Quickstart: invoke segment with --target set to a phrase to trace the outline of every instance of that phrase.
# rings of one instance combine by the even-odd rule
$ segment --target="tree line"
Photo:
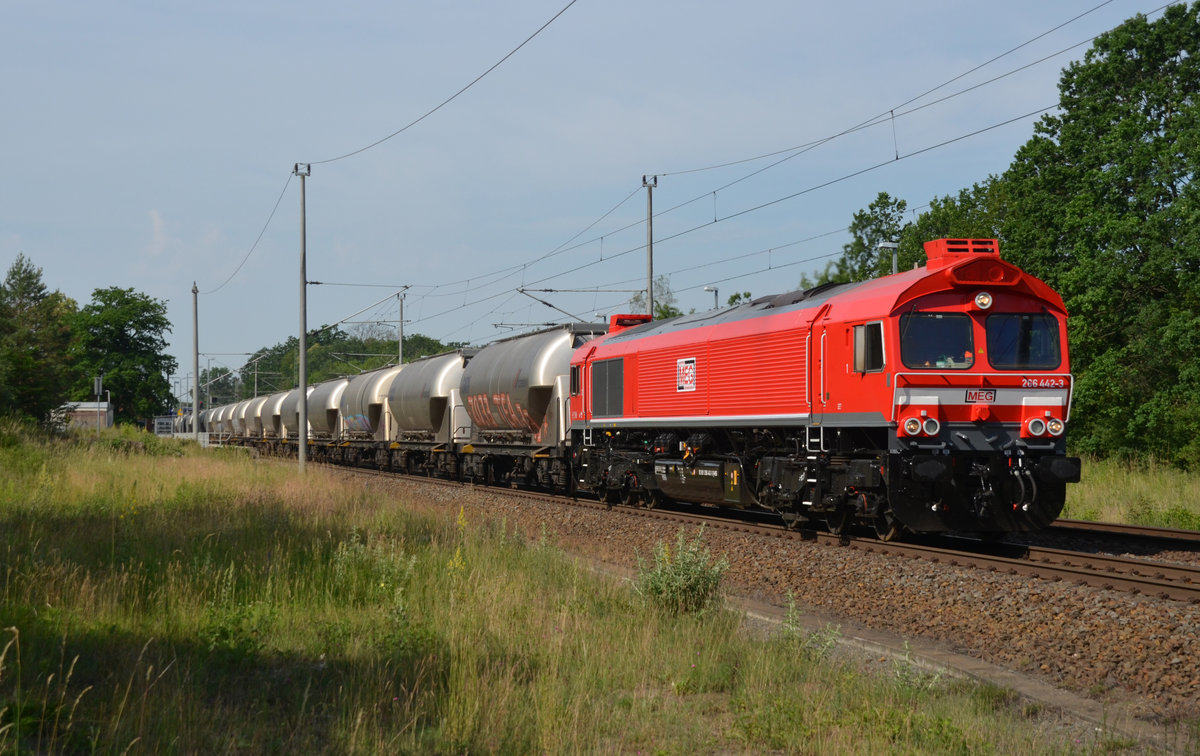
[[[42,279],[42,271],[23,255],[18,255],[0,286],[0,413],[45,423],[66,401],[94,401],[94,379],[101,376],[106,398],[111,397],[117,421],[140,422],[165,411],[170,405],[169,375],[176,369],[176,361],[165,352],[170,325],[166,312],[166,303],[130,289],[115,287],[95,289],[90,302],[82,307],[59,291],[50,291]]]
[[[201,407],[216,406],[297,387],[299,371],[299,339],[293,336],[272,346],[261,348],[246,358],[246,362],[236,370],[224,367],[201,370]],[[368,326],[346,331],[338,327],[324,326],[306,334],[308,383],[312,384],[376,369],[399,362],[400,352],[397,338],[384,333],[382,329]],[[403,344],[403,361],[410,362],[424,356],[442,353],[466,346],[462,341],[445,343],[419,333],[405,334]]]

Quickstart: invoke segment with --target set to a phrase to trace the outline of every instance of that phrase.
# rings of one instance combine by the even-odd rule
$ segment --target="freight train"
[[[1080,479],[1080,460],[1065,453],[1072,389],[1064,302],[1049,286],[1002,259],[996,239],[941,239],[925,243],[926,265],[869,281],[833,284],[759,299],[722,309],[656,321],[645,315],[613,315],[607,324],[570,324],[209,410],[200,415],[201,429],[220,440],[296,455],[300,401],[307,401],[309,455],[316,460],[491,484],[525,486],[645,507],[671,502],[774,511],[789,526],[817,522],[837,534],[864,525],[886,541],[908,533],[996,534],[1040,529],[1060,515],[1067,485]]]

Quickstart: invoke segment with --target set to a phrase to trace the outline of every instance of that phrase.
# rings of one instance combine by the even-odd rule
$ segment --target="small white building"
[[[109,402],[70,402],[62,407],[66,427],[72,429],[96,429],[100,427],[112,427],[114,419],[114,406]]]

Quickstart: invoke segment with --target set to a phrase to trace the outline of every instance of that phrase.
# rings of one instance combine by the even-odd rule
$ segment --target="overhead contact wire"
[[[232,273],[219,285],[213,289],[197,293],[208,295],[218,292],[233,279],[249,259],[262,239],[280,205],[292,178],[292,174],[289,172],[287,180],[276,201],[267,219],[254,242],[242,260]]]
[[[382,138],[368,145],[339,156],[318,161],[312,161],[314,165],[325,164],[342,160],[359,154],[375,147],[404,132],[428,118],[456,99],[504,63],[540,34],[577,2],[577,0],[571,0],[567,4],[533,33],[502,58],[462,88],[427,112],[401,128]]]

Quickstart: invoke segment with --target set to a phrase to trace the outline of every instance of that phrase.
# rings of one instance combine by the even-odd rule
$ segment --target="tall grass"
[[[1063,517],[1077,519],[1195,530],[1200,530],[1200,476],[1151,460],[1107,460],[1084,458],[1081,483],[1069,487]]]
[[[737,614],[722,610],[663,612],[622,583],[598,577],[558,550],[471,511],[443,512],[312,468],[301,480],[292,465],[255,462],[240,454],[159,443],[134,436],[55,445],[24,437],[6,445],[0,429],[0,753],[639,753],[1077,752],[1114,745],[1106,736],[1077,745],[1003,691],[945,680],[901,662],[875,674],[833,652],[837,631],[807,632],[791,620],[769,641],[752,640]]]

